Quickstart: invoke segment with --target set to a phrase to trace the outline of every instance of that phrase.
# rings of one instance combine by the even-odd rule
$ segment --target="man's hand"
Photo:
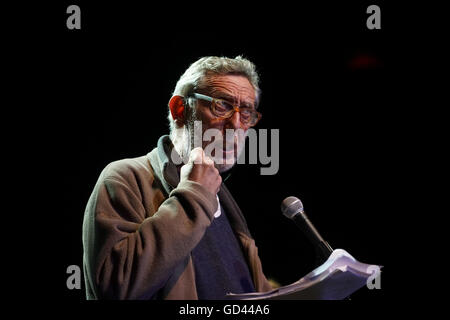
[[[188,163],[182,166],[180,173],[180,181],[191,180],[199,183],[212,193],[217,194],[220,189],[220,186],[222,182],[222,179],[217,168],[215,168],[213,160],[206,156],[202,148],[198,147],[191,151]]]

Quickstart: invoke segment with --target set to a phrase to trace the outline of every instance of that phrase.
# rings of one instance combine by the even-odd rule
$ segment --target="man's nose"
[[[242,125],[240,119],[240,113],[236,111],[233,114],[230,118],[226,119],[227,120],[226,125],[227,128],[236,129],[240,129]]]

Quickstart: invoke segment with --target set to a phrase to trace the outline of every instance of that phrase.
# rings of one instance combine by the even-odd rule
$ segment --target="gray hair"
[[[256,106],[258,106],[261,91],[259,87],[259,77],[254,64],[240,55],[234,58],[211,56],[207,57],[203,57],[191,64],[178,81],[172,96],[178,95],[184,97],[185,97],[185,102],[192,106],[193,102],[188,96],[192,94],[196,90],[202,86],[205,76],[212,74],[219,75],[233,74],[242,75],[246,77],[252,85],[255,90],[256,102]],[[175,128],[175,124],[169,109],[168,117],[171,135]]]

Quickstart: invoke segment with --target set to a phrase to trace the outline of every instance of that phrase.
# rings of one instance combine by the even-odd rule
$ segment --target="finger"
[[[180,176],[183,176],[188,174],[192,169],[191,169],[193,164],[191,163],[193,162],[188,162],[188,163],[182,166],[180,172]]]
[[[222,182],[222,179],[220,175],[219,176],[218,187],[216,191],[216,194],[220,191]]]
[[[201,164],[204,160],[204,152],[202,148],[200,147],[196,147],[198,148],[195,148],[191,151],[189,161],[194,163],[197,164]]]
[[[209,157],[208,156],[204,156],[204,160],[203,160],[205,164],[210,165],[214,165],[214,161]]]

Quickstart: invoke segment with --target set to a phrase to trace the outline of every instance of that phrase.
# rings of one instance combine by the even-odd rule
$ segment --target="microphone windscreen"
[[[291,196],[283,200],[281,206],[281,210],[282,212],[287,218],[292,219],[297,213],[302,212],[303,212],[303,206],[302,202],[298,198]]]

